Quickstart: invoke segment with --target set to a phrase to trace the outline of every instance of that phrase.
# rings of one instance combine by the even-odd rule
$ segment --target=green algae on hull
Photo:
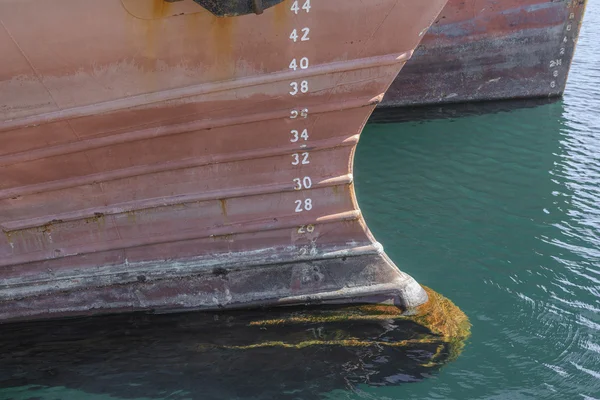
[[[131,314],[37,322],[8,324],[3,327],[3,339],[0,343],[0,390],[36,386],[37,392],[72,389],[89,396],[100,393],[122,398],[156,397],[157,393],[186,391],[190,398],[215,399],[230,398],[249,399],[279,399],[316,398],[335,389],[353,390],[360,385],[385,386],[420,381],[459,355],[469,334],[470,325],[464,313],[444,297],[426,288],[430,301],[409,315],[397,307],[386,305],[360,305],[215,312],[205,312],[159,315]]]
[[[275,347],[300,349],[312,346],[377,347],[407,347],[429,344],[438,344],[430,362],[422,365],[432,366],[452,361],[459,356],[470,333],[471,325],[466,315],[450,300],[429,288],[424,287],[429,297],[429,301],[416,309],[409,312],[393,305],[380,304],[357,305],[306,309],[284,313],[277,318],[254,320],[248,323],[248,328],[258,327],[264,330],[275,327],[293,329],[293,327],[312,327],[306,331],[318,329],[318,337],[311,337],[310,333],[294,336],[294,340],[286,341],[269,339],[265,333],[265,339],[249,344],[223,344],[221,348],[228,349],[247,350],[268,347]],[[366,325],[386,321],[413,323],[425,329],[421,332],[415,333],[406,338],[394,340],[377,340],[378,336],[368,337],[369,330],[361,332],[349,329],[348,322],[361,322]],[[214,346],[206,344],[198,346],[198,350]]]
[[[456,338],[465,341],[470,335],[471,325],[466,315],[449,299],[427,287],[423,286],[429,297],[428,302],[409,312],[393,305],[379,304],[356,305],[333,308],[318,309],[314,308],[291,314],[288,318],[258,320],[250,322],[249,326],[268,326],[290,324],[322,323],[348,321],[369,321],[394,319],[412,321],[426,327],[434,334],[447,339]]]

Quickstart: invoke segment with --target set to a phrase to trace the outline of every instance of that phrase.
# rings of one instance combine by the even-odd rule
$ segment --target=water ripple
[[[590,1],[563,102],[536,108],[447,120],[373,126],[368,128],[358,149],[355,171],[359,201],[370,227],[397,263],[420,280],[448,295],[473,319],[473,340],[461,358],[418,396],[411,392],[395,392],[395,398],[494,399],[594,399],[599,395],[600,338],[600,95],[600,52],[597,47],[600,30],[600,3]]]

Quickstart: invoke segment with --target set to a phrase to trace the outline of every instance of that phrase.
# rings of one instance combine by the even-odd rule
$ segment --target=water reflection
[[[465,316],[450,302],[430,290],[432,301],[412,317],[402,316],[398,308],[391,306],[369,306],[216,313],[195,313],[164,315],[127,315],[9,325],[3,326],[0,347],[0,392],[4,399],[144,398],[179,399],[283,399],[316,398],[335,389],[358,390],[361,385],[384,386],[421,381],[449,361],[457,357],[469,332],[469,324]]]
[[[398,265],[421,282],[436,288],[450,297],[473,319],[473,340],[465,353],[435,382],[426,382],[416,390],[397,389],[393,396],[414,399],[430,398],[463,399],[598,398],[600,391],[600,124],[597,95],[566,96],[564,102],[530,108],[464,118],[369,126],[358,149],[355,172],[359,202],[371,229]],[[600,73],[592,68],[579,73],[595,74],[596,86],[600,80]]]

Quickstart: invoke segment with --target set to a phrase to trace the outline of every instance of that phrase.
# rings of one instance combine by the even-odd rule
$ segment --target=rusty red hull
[[[381,106],[399,106],[432,105],[463,102],[560,96],[564,90],[587,0],[449,0],[411,59],[388,91]]]
[[[446,1],[373,0],[367,5],[358,0],[316,2],[287,0],[258,14],[219,19],[189,0],[173,3],[151,0],[53,0],[1,0],[0,143],[0,317],[2,321],[137,310],[156,311],[283,305],[315,302],[394,301],[407,308],[426,302],[426,293],[410,276],[398,271],[369,232],[357,206],[352,184],[352,156],[365,121]]]

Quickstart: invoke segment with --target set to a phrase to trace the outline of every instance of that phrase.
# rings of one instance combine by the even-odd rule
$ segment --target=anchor
[[[284,0],[195,0],[193,1],[206,9],[216,16],[221,17],[229,17],[245,15],[254,13],[258,15],[263,13],[265,9],[272,7],[282,2]]]

